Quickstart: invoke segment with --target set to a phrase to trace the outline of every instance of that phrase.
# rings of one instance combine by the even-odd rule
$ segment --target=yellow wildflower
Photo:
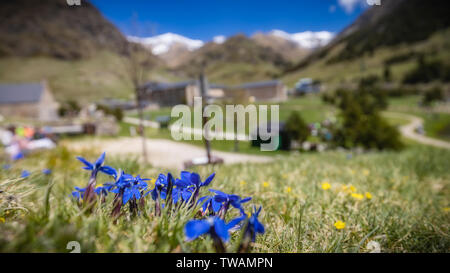
[[[263,181],[263,187],[269,187],[269,182],[265,181],[264,183]]]
[[[366,198],[368,199],[372,199],[372,196],[370,192],[366,192],[365,195]]]
[[[444,212],[449,212],[450,211],[450,207],[445,207],[443,208]]]
[[[349,191],[352,192],[356,192],[356,187],[355,187],[352,185],[349,186]]]
[[[335,222],[334,225],[336,229],[340,230],[345,228],[346,224],[346,223],[339,220],[340,221]]]
[[[363,174],[366,176],[368,176],[370,172],[368,171],[370,170],[365,169],[364,171],[363,169]]]
[[[1,223],[5,223],[5,218],[1,217],[0,216],[0,221]]]
[[[293,190],[292,189],[291,187],[286,187],[286,192],[289,193]]]
[[[356,199],[359,200],[361,200],[365,197],[361,194],[355,193],[352,193],[351,196]]]
[[[242,186],[246,185],[246,181],[242,180],[241,182],[240,180],[240,185]]]
[[[327,182],[323,182],[321,186],[323,190],[327,190],[331,188],[331,185]]]

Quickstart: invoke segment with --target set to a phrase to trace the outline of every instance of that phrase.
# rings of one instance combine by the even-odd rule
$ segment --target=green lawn
[[[420,96],[405,96],[407,97],[395,98],[389,100],[389,111],[399,112],[404,113],[415,115],[421,117],[424,121],[424,128],[426,135],[431,137],[436,138],[443,140],[450,141],[450,113],[445,113],[433,111],[433,107],[431,109],[419,106],[421,98]]]
[[[369,252],[368,242],[374,241],[380,244],[382,252],[448,252],[450,248],[450,192],[449,151],[414,145],[399,153],[387,152],[348,156],[341,152],[332,152],[283,156],[270,163],[202,167],[195,169],[204,180],[212,171],[217,173],[209,188],[254,198],[243,206],[247,212],[254,205],[263,206],[259,219],[265,227],[265,234],[257,237],[253,252]],[[212,240],[205,236],[191,242],[186,242],[183,227],[196,213],[198,209],[185,209],[169,214],[164,209],[162,216],[155,216],[154,203],[149,196],[140,215],[132,218],[127,207],[121,209],[123,214],[115,224],[110,216],[113,195],[109,193],[104,204],[96,206],[92,213],[83,213],[70,194],[74,186],[84,187],[89,179],[89,172],[82,169],[74,154],[62,147],[54,151],[36,154],[14,164],[12,169],[0,171],[0,237],[0,252],[68,252],[66,246],[69,241],[78,241],[83,252],[213,252]],[[140,164],[132,158],[114,158],[107,155],[106,164],[143,177],[156,178],[158,173],[167,171]],[[235,232],[227,244],[227,251],[234,252],[240,240],[239,232]],[[47,167],[53,170],[52,176],[45,176],[39,171]],[[25,169],[33,173],[27,178],[19,178],[20,172]],[[227,221],[239,214],[234,208],[226,216]],[[338,221],[345,222],[345,227],[339,230],[333,225]],[[105,175],[99,174],[99,183],[110,181]],[[92,161],[99,155],[83,154],[88,159]],[[207,195],[208,191],[202,187],[200,195]],[[321,185],[330,185],[330,189],[324,190]]]
[[[104,51],[97,54],[92,58],[69,61],[46,57],[32,57],[28,58],[14,57],[0,58],[0,83],[39,82],[46,79],[52,93],[59,102],[63,102],[69,99],[75,99],[81,104],[91,103],[106,98],[112,98],[133,99],[134,95],[131,83],[125,70],[124,59],[116,54]],[[149,79],[157,79],[163,81],[169,81],[178,79],[164,69],[157,68],[144,75]]]
[[[389,98],[389,106],[388,111],[404,113],[415,115],[424,118],[424,128],[427,136],[438,138],[444,140],[450,140],[450,115],[445,113],[432,113],[419,106],[420,96],[406,96],[398,98]],[[333,106],[323,103],[319,95],[309,95],[302,97],[295,97],[280,103],[267,103],[267,105],[276,104],[280,106],[280,120],[284,122],[293,111],[298,111],[304,120],[309,123],[320,122],[327,118],[336,117],[338,110]],[[166,115],[170,116],[171,107],[165,107],[157,110],[147,111],[144,115],[146,119],[155,121],[158,116]],[[226,151],[234,151],[234,141],[212,141],[212,148],[217,150]],[[151,138],[157,138],[172,139],[169,130],[148,129],[146,131],[146,135]],[[409,119],[382,114],[391,125],[398,127],[410,123]],[[239,152],[254,154],[261,154],[258,148],[250,147],[250,142],[246,141],[242,141],[239,145]],[[121,135],[125,136],[129,136],[129,124],[121,123]],[[203,141],[193,141],[184,141],[199,146],[204,146]],[[178,119],[174,118],[171,121],[171,123]],[[137,117],[136,113],[130,116]],[[257,106],[266,103],[258,103]],[[309,140],[315,140],[312,136]],[[249,130],[247,127],[246,131],[248,134]],[[270,117],[270,110],[267,116]],[[282,153],[284,152],[278,152],[274,154]]]

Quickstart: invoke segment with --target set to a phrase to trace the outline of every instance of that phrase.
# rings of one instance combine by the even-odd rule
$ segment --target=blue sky
[[[354,20],[366,8],[363,0],[252,0],[107,0],[92,0],[93,4],[102,12],[104,16],[117,26],[125,35],[150,36],[171,32],[195,39],[207,41],[218,35],[230,36],[240,32],[250,35],[258,31],[269,31],[275,29],[283,30],[290,33],[306,31],[324,31],[338,32]]]

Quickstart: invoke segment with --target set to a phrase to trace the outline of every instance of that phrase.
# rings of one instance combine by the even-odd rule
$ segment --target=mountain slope
[[[187,62],[176,70],[187,73],[190,77],[196,76],[203,69],[211,79],[219,82],[232,84],[247,81],[272,79],[277,75],[290,64],[283,57],[270,48],[262,46],[244,35],[239,34],[229,38],[224,42],[220,44],[211,42],[206,44],[201,48],[193,52]]]
[[[301,47],[293,41],[277,36],[260,32],[254,34],[251,38],[258,44],[262,46],[271,48],[271,49],[280,54],[287,60],[299,61],[310,53],[310,49]]]
[[[174,68],[184,63],[190,56],[191,52],[203,46],[204,42],[200,40],[196,40],[185,37],[177,34],[171,33],[166,33],[164,34],[145,38],[130,36],[128,38],[129,41],[140,44],[149,50],[150,50],[162,60],[166,63],[169,68]]]
[[[68,6],[65,0],[45,0],[41,1],[11,0],[0,1],[0,82],[5,83],[34,82],[47,81],[52,92],[58,101],[75,100],[85,103],[108,97],[132,98],[133,92],[129,77],[126,70],[125,60],[126,54],[121,54],[127,49],[146,50],[139,46],[131,45],[115,26],[105,19],[99,11],[86,0],[81,0],[81,6]],[[154,79],[169,80],[174,78],[156,64],[156,68],[146,73],[142,76],[148,79]],[[152,56],[147,56],[153,61]]]
[[[124,36],[108,21],[102,15],[89,1],[81,1],[81,6],[69,6],[66,1],[54,0],[43,0],[38,2],[25,0],[2,0],[0,4],[0,56],[49,56],[64,59],[75,59],[93,56],[97,51],[107,50],[119,53],[127,42]]]
[[[333,36],[333,33],[325,31],[316,32],[308,31],[291,34],[280,30],[274,30],[267,33],[259,32],[254,34],[251,38],[256,42],[261,45],[272,49],[283,56],[287,60],[294,61],[298,61],[302,59],[313,51],[327,44]]]
[[[286,79],[292,84],[295,78],[308,76],[326,80],[345,82],[372,73],[382,76],[382,71],[388,59],[402,59],[401,56],[411,56],[426,55],[435,58],[445,57],[449,51],[448,40],[448,30],[450,26],[450,9],[446,0],[432,0],[428,1],[414,0],[385,0],[381,6],[373,6],[366,11],[352,24],[346,28],[328,45],[312,54],[287,71]],[[392,67],[394,76],[398,79],[413,66],[415,62],[414,58],[405,57],[403,62],[398,62]]]

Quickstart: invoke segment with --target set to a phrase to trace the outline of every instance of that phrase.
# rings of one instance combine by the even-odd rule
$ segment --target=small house
[[[271,80],[273,81],[255,82],[247,83],[237,86],[236,85],[236,89],[240,89],[245,91],[248,95],[248,96],[253,98],[253,101],[283,101],[287,100],[287,89],[285,85],[281,81],[277,80]]]
[[[0,84],[0,114],[6,117],[16,117],[34,119],[41,121],[53,121],[59,118],[57,112],[58,108],[58,104],[55,100],[46,82],[42,82],[40,83],[5,84]]]

